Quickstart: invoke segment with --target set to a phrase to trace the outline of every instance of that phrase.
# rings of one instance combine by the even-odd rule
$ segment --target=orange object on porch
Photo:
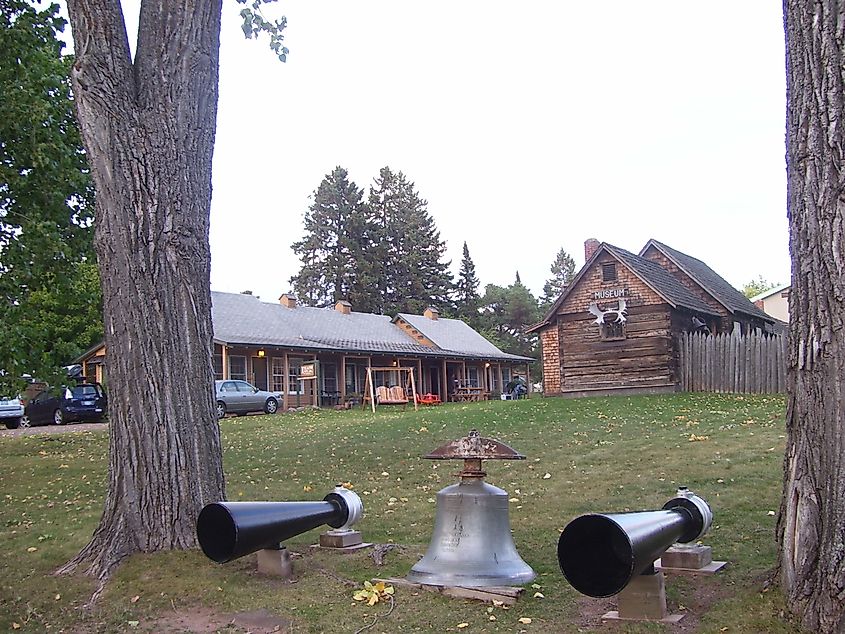
[[[427,393],[425,394],[417,396],[417,402],[424,405],[440,405],[442,402],[439,396],[431,393]]]

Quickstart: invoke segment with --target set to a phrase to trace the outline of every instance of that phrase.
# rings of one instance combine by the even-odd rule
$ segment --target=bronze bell
[[[476,587],[485,586],[503,586],[528,583],[536,577],[535,572],[519,556],[511,536],[508,511],[508,494],[503,490],[484,482],[485,472],[480,468],[483,459],[526,459],[504,443],[492,439],[480,437],[475,429],[468,436],[442,446],[423,457],[429,459],[464,459],[464,469],[458,474],[460,482],[442,489],[437,495],[437,510],[433,534],[426,554],[411,570],[406,579],[421,584]]]

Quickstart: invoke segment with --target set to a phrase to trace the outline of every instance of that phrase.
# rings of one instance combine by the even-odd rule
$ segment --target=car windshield
[[[101,395],[100,394],[98,387],[94,385],[80,385],[68,389],[71,394],[71,397],[79,399],[84,398],[95,398]]]

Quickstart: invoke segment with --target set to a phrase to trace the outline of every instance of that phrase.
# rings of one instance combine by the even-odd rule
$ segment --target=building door
[[[254,385],[261,390],[267,390],[268,386],[267,357],[253,357],[252,360],[254,380]]]
[[[441,376],[440,368],[436,366],[433,366],[428,369],[429,375],[429,391],[440,396],[442,400],[446,401],[446,394],[442,391],[440,386]]]

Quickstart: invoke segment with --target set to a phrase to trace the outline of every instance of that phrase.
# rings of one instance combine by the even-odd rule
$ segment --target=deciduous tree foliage
[[[782,582],[788,604],[809,631],[832,633],[845,631],[845,423],[845,212],[845,199],[842,194],[845,147],[845,49],[845,4],[832,0],[802,1],[784,0],[787,65],[787,197],[792,265],[792,287],[790,295],[790,350],[788,374],[787,446],[784,467],[784,488],[777,529]]]
[[[62,380],[60,369],[102,336],[101,300],[93,248],[93,189],[82,144],[72,109],[69,74],[72,58],[61,56],[63,45],[55,35],[65,27],[55,4],[42,9],[22,0],[0,0],[0,187],[0,375],[0,394],[13,394],[20,386],[20,377],[25,373],[51,382]]]
[[[746,297],[751,298],[773,288],[779,284],[770,282],[760,275],[758,277],[746,283],[743,287],[742,292]]]
[[[90,543],[62,571],[75,570],[80,564],[103,580],[124,556],[134,552],[195,547],[195,520],[203,504],[224,498],[221,446],[213,396],[209,229],[212,155],[216,128],[221,0],[184,0],[180,2],[141,1],[136,52],[132,59],[120,4],[112,0],[69,0],[68,9],[73,31],[76,58],[71,75],[78,120],[96,188],[95,241],[103,288],[105,341],[108,351],[110,442],[108,489],[102,517]]]

